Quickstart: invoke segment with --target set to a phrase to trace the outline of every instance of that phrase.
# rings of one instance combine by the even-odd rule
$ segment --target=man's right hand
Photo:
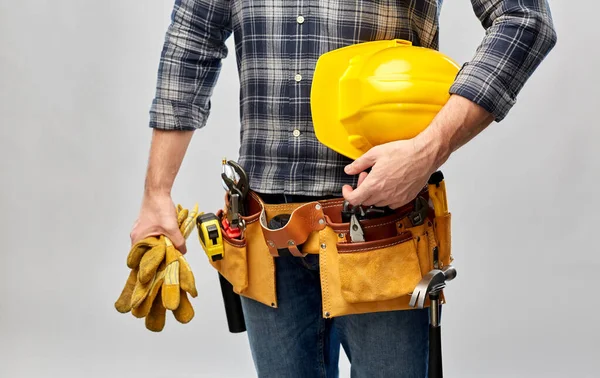
[[[142,204],[138,217],[134,224],[133,228],[130,235],[132,245],[149,236],[155,236],[164,235],[172,241],[176,249],[183,254],[187,252],[184,238],[179,228],[177,216],[177,209],[169,194],[156,194],[154,195],[145,195]]]

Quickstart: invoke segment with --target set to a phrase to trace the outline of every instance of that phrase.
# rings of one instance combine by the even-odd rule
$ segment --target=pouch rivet
[[[271,247],[275,247],[275,245],[273,241],[269,240],[268,239],[268,243]]]
[[[274,307],[276,305],[273,303],[271,303],[271,306]]]
[[[319,220],[319,224],[323,225],[325,222],[326,221],[322,218],[320,219]]]
[[[345,236],[345,234],[343,233],[339,233],[338,236],[340,238],[344,238]]]
[[[321,206],[318,202],[315,207],[317,209],[315,210],[320,210],[321,208]]]
[[[327,311],[325,314],[326,317],[329,317],[330,315],[329,311],[328,313]]]
[[[288,246],[289,244],[290,246],[295,244],[296,243],[292,240],[289,240],[288,242]]]
[[[326,244],[325,243],[321,243],[321,247],[322,249],[326,249]]]

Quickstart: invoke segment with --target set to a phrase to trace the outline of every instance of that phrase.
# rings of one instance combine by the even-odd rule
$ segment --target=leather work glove
[[[125,313],[131,311],[134,316],[140,318],[146,318],[146,328],[159,333],[164,327],[167,308],[171,310],[178,321],[185,324],[193,318],[194,311],[187,294],[196,297],[197,293],[194,276],[186,260],[167,237],[160,235],[146,238],[132,246],[127,259],[127,264],[131,271],[120,296],[114,305],[118,312]],[[186,240],[195,227],[195,221],[198,214],[198,205],[190,212],[178,205],[178,223],[182,234]]]

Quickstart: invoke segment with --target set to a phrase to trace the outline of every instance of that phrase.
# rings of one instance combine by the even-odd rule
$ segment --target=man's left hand
[[[357,188],[354,189],[348,185],[344,185],[342,192],[345,199],[349,201],[351,205],[355,206],[359,205],[368,206],[374,205],[380,207],[388,206],[393,209],[399,208],[414,199],[426,184],[430,176],[438,167],[438,160],[437,151],[433,144],[428,144],[417,138],[407,140],[395,141],[373,147],[368,151],[345,168],[346,174],[353,175],[360,174]],[[369,174],[363,171],[371,167]]]

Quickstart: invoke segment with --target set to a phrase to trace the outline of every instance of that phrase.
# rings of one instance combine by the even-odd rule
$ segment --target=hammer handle
[[[429,365],[428,378],[443,378],[442,361],[441,334],[441,327],[430,326],[429,331]]]
[[[219,279],[224,303],[228,326],[231,333],[241,333],[246,331],[246,327],[241,300],[238,294],[233,291],[233,287],[219,272]]]

